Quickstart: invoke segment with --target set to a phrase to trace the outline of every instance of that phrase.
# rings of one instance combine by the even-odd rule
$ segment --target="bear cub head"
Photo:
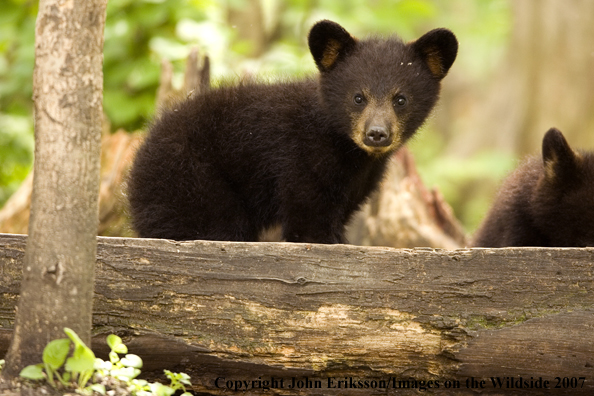
[[[550,128],[542,140],[542,156],[531,157],[515,170],[504,182],[488,214],[475,236],[473,245],[479,247],[534,246],[553,247],[577,247],[594,246],[594,152],[578,151],[572,149],[561,132],[555,128]]]
[[[405,143],[423,123],[438,99],[441,79],[446,75],[457,55],[458,43],[453,33],[446,29],[434,29],[411,43],[405,43],[398,38],[357,40],[336,23],[324,19],[312,27],[308,38],[310,50],[320,73],[320,96],[322,104],[333,120],[342,120],[341,130],[349,130],[351,139],[363,150],[373,156],[381,156],[397,149]]]
[[[532,211],[536,225],[547,238],[552,246],[594,246],[594,153],[585,151],[575,151],[571,148],[561,132],[555,128],[551,128],[544,136],[542,146],[542,157],[543,171],[539,179],[533,196],[531,200]]]

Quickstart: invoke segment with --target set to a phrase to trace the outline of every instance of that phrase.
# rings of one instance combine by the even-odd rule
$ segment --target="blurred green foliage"
[[[171,59],[175,48],[180,46],[176,31],[177,25],[184,19],[205,20],[204,1],[172,0],[110,0],[108,4],[105,31],[104,56],[104,110],[115,129],[121,127],[131,130],[141,128],[153,113],[155,95],[159,81],[160,56],[152,49],[159,40],[167,42],[170,52],[167,57]],[[178,54],[171,60],[179,60],[187,55],[187,51]]]
[[[315,21],[326,18],[338,21],[356,36],[397,33],[406,40],[412,40],[433,27],[446,26],[454,30],[461,43],[459,56],[455,66],[474,84],[482,84],[496,64],[495,60],[504,49],[511,19],[507,0],[339,0],[258,0],[262,11],[262,29],[266,40],[262,52],[254,57],[255,43],[241,36],[241,28],[232,22],[230,16],[232,12],[242,13],[254,6],[254,0],[108,0],[104,50],[104,108],[113,129],[122,128],[131,131],[142,128],[154,113],[155,94],[159,83],[160,60],[167,57],[174,65],[174,85],[181,86],[184,61],[192,46],[197,46],[210,57],[214,86],[218,79],[256,74],[271,79],[305,75],[316,71],[306,45],[307,32]],[[32,77],[34,61],[34,29],[38,2],[26,0],[0,0],[0,153],[0,206],[6,200],[31,168],[33,147],[32,94]],[[489,200],[484,199],[479,203],[469,203],[459,198],[467,194],[458,187],[478,178],[500,178],[512,163],[509,159],[489,152],[467,159],[446,158],[441,152],[444,140],[430,123],[412,146],[422,175],[428,185],[438,185],[470,230],[474,228]]]
[[[23,0],[3,0],[0,4],[0,68],[0,206],[16,190],[31,168],[33,156],[33,128],[31,96],[32,92],[32,79],[34,60],[34,31],[35,17],[37,13],[37,3]]]
[[[444,144],[443,140],[437,132],[429,127],[425,127],[408,145],[409,149],[413,153],[419,173],[425,185],[429,188],[438,187],[446,200],[452,207],[456,215],[468,233],[472,233],[480,224],[489,208],[496,193],[499,183],[515,166],[517,161],[513,155],[494,151],[482,151],[467,157],[456,156],[442,152]]]

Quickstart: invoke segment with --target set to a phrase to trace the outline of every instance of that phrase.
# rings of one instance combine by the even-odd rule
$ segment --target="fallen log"
[[[131,352],[142,356],[147,376],[161,377],[162,368],[191,374],[195,391],[205,394],[225,394],[238,388],[248,394],[261,394],[267,386],[271,394],[385,394],[417,394],[421,388],[436,394],[455,394],[543,392],[547,394],[591,394],[594,388],[594,248],[525,248],[440,250],[281,243],[181,242],[162,240],[99,237],[94,312],[95,350],[105,355],[104,336],[112,332],[122,335]],[[5,353],[13,323],[26,236],[5,234],[0,237],[0,357]]]

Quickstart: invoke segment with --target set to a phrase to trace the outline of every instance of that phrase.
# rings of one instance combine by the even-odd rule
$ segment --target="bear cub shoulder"
[[[530,158],[505,181],[491,209],[475,237],[474,246],[481,247],[529,246],[556,247],[577,247],[594,246],[594,152],[573,151],[561,132],[552,127],[544,136],[542,148],[542,158]]]
[[[140,236],[184,240],[197,239],[239,241],[256,241],[263,230],[280,224],[284,240],[293,242],[344,243],[344,225],[380,182],[389,155],[403,145],[422,124],[438,99],[441,79],[446,75],[457,55],[457,40],[448,29],[434,29],[412,43],[405,43],[398,38],[357,40],[335,22],[321,21],[314,25],[308,37],[310,50],[320,74],[316,79],[272,84],[246,83],[218,88],[192,98],[163,113],[151,126],[147,138],[138,151],[130,173],[128,194],[133,225]]]

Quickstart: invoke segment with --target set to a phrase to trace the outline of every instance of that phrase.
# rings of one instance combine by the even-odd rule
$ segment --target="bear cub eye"
[[[365,100],[364,96],[360,94],[356,94],[353,98],[353,100],[355,104],[360,105],[364,104]]]
[[[393,101],[395,107],[404,107],[407,103],[407,98],[402,95],[396,95]]]

